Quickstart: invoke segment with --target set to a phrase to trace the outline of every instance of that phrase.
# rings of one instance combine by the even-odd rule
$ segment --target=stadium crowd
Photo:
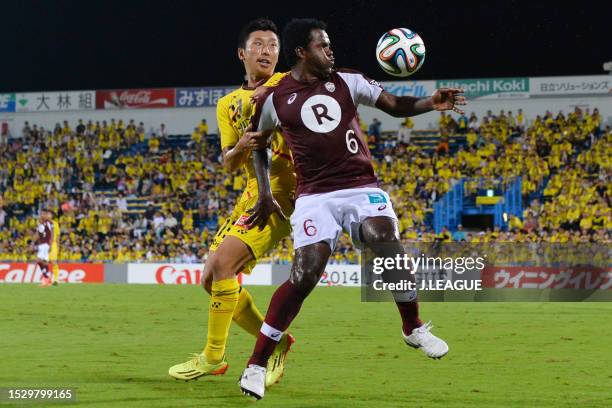
[[[36,215],[40,208],[50,208],[58,213],[61,230],[60,258],[67,261],[134,262],[162,261],[199,262],[205,259],[215,231],[225,221],[246,181],[242,174],[228,174],[219,161],[219,150],[204,120],[195,128],[187,144],[173,145],[164,124],[154,131],[146,132],[144,124],[111,119],[107,122],[79,121],[74,128],[66,121],[50,130],[26,123],[19,137],[0,141],[0,260],[24,261],[34,259],[33,237],[37,222]],[[380,124],[362,125],[368,131],[375,168],[384,189],[390,194],[399,219],[402,238],[407,241],[537,242],[610,242],[611,219],[610,196],[612,185],[612,129],[601,129],[601,118],[596,108],[592,113],[577,109],[569,114],[547,112],[528,123],[523,113],[501,112],[479,118],[475,115],[455,117],[441,113],[439,121],[439,146],[429,153],[410,140],[411,120],[404,122],[398,132],[385,137],[380,132]],[[522,176],[522,190],[525,207],[523,219],[511,217],[507,230],[463,231],[445,231],[436,235],[431,228],[432,204],[464,177],[466,194],[474,194],[483,179],[499,183],[508,183],[517,176]],[[331,259],[335,263],[356,262],[357,256],[344,236]],[[291,239],[287,238],[270,257],[273,262],[289,263],[292,255]],[[465,134],[465,141],[456,150],[449,148],[448,135]]]

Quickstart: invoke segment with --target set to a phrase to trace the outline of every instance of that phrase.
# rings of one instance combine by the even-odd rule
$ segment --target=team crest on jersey
[[[330,92],[334,92],[336,88],[335,89],[335,84],[331,82],[327,82],[326,84],[325,82],[325,88]]]
[[[287,104],[292,104],[295,100],[297,96],[297,93],[292,93],[288,99]]]

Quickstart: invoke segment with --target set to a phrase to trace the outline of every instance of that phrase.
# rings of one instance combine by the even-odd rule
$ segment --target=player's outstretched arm
[[[457,106],[466,105],[466,100],[463,94],[464,90],[457,88],[441,88],[434,91],[432,96],[424,98],[417,98],[408,96],[398,97],[386,92],[382,92],[376,102],[376,107],[388,114],[395,117],[403,117],[414,116],[434,110],[441,111],[452,110],[461,114],[465,112]]]
[[[271,191],[269,175],[270,169],[270,164],[267,149],[263,149],[253,150],[252,155],[253,164],[258,185],[258,199],[254,207],[247,211],[251,214],[246,221],[246,225],[250,228],[257,226],[261,231],[265,226],[269,218],[273,213],[277,213],[282,220],[287,219],[280,206],[274,198]]]

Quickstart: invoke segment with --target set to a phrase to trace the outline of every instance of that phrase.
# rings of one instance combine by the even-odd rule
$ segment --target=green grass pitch
[[[434,332],[449,343],[450,353],[440,361],[427,359],[423,354],[404,345],[400,335],[400,319],[393,303],[361,303],[359,289],[319,287],[312,293],[291,329],[297,340],[282,381],[269,390],[257,406],[278,407],[612,407],[612,303],[421,303],[421,317],[434,322]],[[32,285],[0,285],[0,387],[70,387],[76,390],[77,402],[70,406],[89,407],[238,407],[256,404],[241,394],[236,382],[254,345],[254,339],[232,325],[227,352],[230,367],[226,375],[189,382],[176,381],[167,375],[168,366],[184,361],[190,352],[200,352],[205,339],[208,297],[198,286],[176,286],[89,284],[42,288]],[[274,287],[251,287],[251,291],[262,311],[266,308]]]

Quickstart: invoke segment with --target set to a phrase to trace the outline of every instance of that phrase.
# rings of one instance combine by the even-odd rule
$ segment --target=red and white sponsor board
[[[135,264],[129,263],[127,271],[127,282],[139,284],[200,284],[204,273],[204,264],[177,264],[167,263],[145,264]],[[262,264],[256,266],[250,275],[238,274],[239,281],[244,285],[272,285],[272,280],[271,265],[267,264]]]
[[[152,284],[200,284],[204,270],[204,264],[176,264],[166,263],[144,264],[134,264],[130,263],[127,267],[127,283]]]
[[[563,268],[557,267],[518,267],[510,266],[508,267],[489,267],[484,269],[481,274],[482,280],[482,287],[495,288],[556,289],[598,289],[603,290],[612,289],[612,268],[606,268],[583,266]]]
[[[104,264],[82,263],[58,263],[59,268],[58,279],[59,283],[100,283],[104,282]],[[37,283],[41,281],[42,273],[36,263],[0,263],[0,283]]]
[[[250,274],[239,274],[238,278],[242,285],[272,285],[272,264],[259,264],[255,266]]]
[[[130,89],[116,90],[96,91],[96,109],[138,109],[161,108],[169,108],[175,106],[175,88],[169,88],[167,89]]]

